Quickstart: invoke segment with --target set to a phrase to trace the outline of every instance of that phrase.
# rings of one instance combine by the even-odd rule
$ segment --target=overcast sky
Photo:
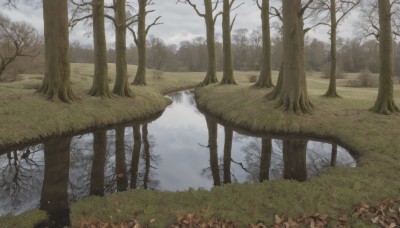
[[[189,5],[180,4],[176,4],[176,0],[154,0],[155,5],[148,8],[157,10],[149,16],[148,23],[151,23],[152,19],[157,16],[162,16],[160,21],[164,24],[152,28],[150,34],[162,39],[168,44],[178,44],[182,41],[187,40],[191,40],[196,37],[205,36],[205,24],[203,18],[199,17]],[[238,16],[233,29],[245,28],[250,31],[259,28],[261,25],[259,10],[252,0],[240,0],[244,4],[234,12]],[[28,22],[41,32],[43,32],[42,7],[38,5],[35,7],[25,5],[21,5],[16,9],[0,9],[1,13],[6,15],[14,20],[19,20]],[[92,29],[88,27],[79,26],[72,31],[70,38],[71,42],[78,41],[84,44],[91,45],[92,41],[90,37],[84,35]],[[352,14],[339,28],[339,36],[350,38],[354,37],[354,22],[357,18],[357,14]],[[317,29],[310,32],[309,36],[313,38],[317,38],[321,40],[328,41],[328,37],[326,29]],[[107,23],[107,43],[113,43],[114,39],[113,28],[111,23]],[[221,34],[221,19],[216,24],[216,35]],[[132,43],[132,38],[128,33],[128,43]],[[202,0],[192,0],[198,2],[201,10],[201,4]]]

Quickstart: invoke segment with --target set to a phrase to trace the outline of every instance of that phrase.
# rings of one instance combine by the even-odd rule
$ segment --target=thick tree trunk
[[[379,23],[380,27],[379,38],[380,64],[379,89],[377,99],[374,106],[371,110],[377,113],[384,114],[398,113],[400,110],[396,105],[393,98],[393,86],[394,64],[394,59],[393,42],[391,21],[391,17],[392,13],[390,0],[378,0],[379,16]]]
[[[90,195],[103,196],[104,196],[104,172],[106,159],[107,145],[107,135],[106,131],[100,131],[92,133],[94,137],[93,146],[94,155],[93,158],[93,163],[91,172],[90,187]]]
[[[216,122],[213,121],[206,117],[207,126],[208,128],[209,138],[208,143],[209,141],[210,157],[210,165],[214,183],[214,186],[220,186],[221,184],[219,170],[218,159],[217,138],[217,126]]]
[[[223,77],[220,84],[222,85],[227,84],[236,84],[233,73],[232,49],[231,46],[231,22],[230,17],[231,5],[231,1],[229,0],[223,0],[223,17],[222,21],[223,33]]]
[[[262,3],[261,15],[262,25],[262,41],[263,45],[262,52],[262,59],[261,70],[259,78],[255,86],[259,88],[270,88],[274,86],[272,80],[271,71],[272,67],[271,66],[271,44],[270,29],[269,6],[269,0],[263,0]]]
[[[206,86],[210,84],[218,83],[218,81],[216,71],[216,58],[215,37],[215,25],[213,17],[213,12],[212,1],[208,0],[204,0],[205,10],[205,17],[204,17],[206,25],[207,40],[208,58],[208,69],[207,74],[202,83],[200,83],[200,86]]]
[[[115,130],[116,139],[115,144],[115,154],[116,170],[115,170],[117,178],[117,191],[120,192],[126,191],[128,187],[128,185],[127,170],[125,160],[126,162],[125,153],[125,131],[124,127],[117,127]]]
[[[104,20],[104,0],[93,0],[92,5],[93,28],[94,50],[94,75],[92,87],[89,92],[90,95],[105,98],[110,98],[111,95],[108,84],[108,74],[107,55],[106,40]]]
[[[68,193],[69,176],[70,156],[70,151],[71,137],[56,140],[52,140],[44,144],[45,167],[43,184],[42,189],[40,203],[40,210],[46,211],[49,217],[47,222],[35,225],[37,227],[63,227],[71,225],[70,218],[69,200]]]
[[[68,15],[68,7],[67,0],[43,0],[44,33],[45,37],[45,73],[42,86],[39,90],[39,92],[44,94],[50,100],[60,100],[63,102],[69,103],[75,99],[70,83],[70,67],[69,44]]]
[[[330,34],[331,44],[330,53],[331,57],[330,78],[329,86],[327,91],[324,96],[324,97],[331,98],[336,98],[340,97],[337,93],[336,89],[337,67],[337,56],[336,43],[337,35],[336,37],[337,31],[336,9],[336,0],[330,0],[330,6],[331,28]]]
[[[262,149],[261,153],[260,164],[259,179],[260,183],[266,180],[269,180],[269,173],[271,160],[272,150],[272,139],[270,138],[263,138],[262,141]]]
[[[307,153],[307,146],[308,140],[303,140],[296,139],[292,140],[283,140],[283,149],[284,171],[284,179],[295,180],[302,182],[307,180],[307,167],[306,163]]]
[[[116,78],[113,90],[113,93],[119,96],[126,97],[132,97],[134,96],[128,82],[127,64],[126,51],[126,0],[119,0],[115,2],[114,10],[115,18],[115,34],[116,38],[115,42],[116,62]]]
[[[142,144],[141,137],[140,126],[138,125],[132,126],[133,130],[134,144],[132,153],[131,170],[131,178],[130,187],[131,189],[135,189],[137,188],[138,178],[139,160],[140,158],[141,146],[141,142]]]
[[[285,112],[296,113],[300,112],[305,113],[311,113],[312,105],[308,96],[304,65],[304,46],[303,17],[301,12],[302,8],[301,0],[283,0],[283,57],[283,81],[281,97],[280,96],[279,106],[282,106]]]
[[[282,89],[283,81],[283,61],[280,66],[280,70],[279,71],[277,83],[276,85],[271,92],[267,94],[266,98],[269,100],[274,100],[280,97]]]
[[[225,134],[224,153],[224,184],[228,184],[231,183],[231,156],[232,146],[233,132],[231,128],[225,127]]]
[[[148,189],[148,185],[150,180],[150,161],[151,157],[150,152],[150,146],[148,138],[148,126],[147,124],[142,126],[142,131],[143,133],[142,138],[144,146],[144,152],[145,166],[145,170],[143,182],[144,182],[143,185],[144,189]]]
[[[132,84],[137,85],[146,85],[146,68],[147,64],[146,45],[146,36],[147,38],[146,29],[146,16],[147,14],[146,9],[147,1],[149,0],[138,0],[139,9],[138,20],[137,46],[138,50],[138,67],[135,78]]]

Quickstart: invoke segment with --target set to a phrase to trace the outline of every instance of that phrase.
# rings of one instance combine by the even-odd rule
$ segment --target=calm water
[[[282,178],[304,181],[333,166],[341,166],[356,167],[356,161],[343,147],[326,143],[308,140],[304,137],[279,139],[275,137],[258,138],[239,134],[214,122],[211,118],[207,118],[197,110],[194,98],[189,90],[168,95],[174,101],[157,120],[144,124],[132,124],[78,136],[54,139],[16,151],[11,151],[0,156],[0,217],[10,213],[16,215],[35,208],[51,211],[52,219],[63,224],[68,224],[69,203],[93,195],[104,195],[133,188],[173,191],[183,191],[189,188],[210,190],[213,186],[228,183],[251,183]]]

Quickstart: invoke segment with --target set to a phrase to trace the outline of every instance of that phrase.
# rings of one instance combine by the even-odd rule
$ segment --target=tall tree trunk
[[[144,181],[143,179],[144,185],[144,189],[148,189],[148,185],[150,180],[150,170],[151,166],[150,161],[151,157],[150,152],[150,144],[148,138],[148,125],[146,124],[142,126],[142,131],[143,133],[142,138],[144,146],[144,152],[145,166]]]
[[[262,3],[261,11],[262,29],[262,41],[263,45],[262,52],[262,59],[261,70],[259,78],[255,86],[259,88],[270,88],[274,86],[272,81],[271,70],[272,69],[271,65],[271,44],[270,29],[269,6],[269,0],[263,0]]]
[[[91,172],[90,187],[90,195],[103,196],[104,196],[104,172],[106,159],[107,145],[107,134],[105,130],[101,131],[95,132],[93,134],[94,138],[93,145],[94,156],[93,157],[93,163]]]
[[[116,135],[115,148],[116,172],[115,170],[117,177],[117,191],[120,192],[126,191],[128,187],[128,185],[127,170],[125,160],[126,162],[125,153],[125,131],[124,127],[117,127],[115,130]]]
[[[131,170],[131,178],[130,187],[131,189],[135,189],[137,188],[138,178],[139,160],[140,158],[141,146],[141,142],[142,144],[141,137],[140,126],[138,125],[132,126],[133,130],[134,144],[132,153]]]
[[[266,180],[269,180],[269,173],[271,160],[272,150],[272,139],[270,138],[263,138],[262,141],[262,148],[261,153],[260,164],[259,179],[260,183]]]
[[[279,105],[283,107],[284,111],[295,113],[300,112],[307,113],[311,113],[312,105],[308,96],[304,65],[304,37],[302,7],[301,0],[283,0],[283,66],[283,80],[282,91],[279,103]]]
[[[126,0],[119,0],[115,2],[114,8],[115,20],[115,34],[116,38],[115,42],[116,62],[116,77],[114,86],[113,93],[119,96],[126,97],[132,97],[134,96],[128,82],[126,50]]]
[[[224,184],[228,184],[231,183],[231,156],[232,146],[233,132],[231,128],[226,127],[224,128],[225,132],[225,136],[224,151]]]
[[[92,5],[93,28],[94,50],[94,75],[92,87],[88,93],[92,96],[96,96],[104,98],[110,98],[111,95],[108,84],[108,74],[107,55],[106,40],[104,20],[104,0],[93,0]]]
[[[332,144],[331,157],[331,166],[334,167],[335,167],[337,162],[336,163],[337,159],[337,144]]]
[[[44,94],[50,100],[60,100],[69,103],[75,99],[70,83],[70,67],[69,44],[68,15],[68,7],[67,0],[43,0],[44,33],[45,37],[45,73],[42,86],[39,90],[39,92]]]
[[[336,0],[330,0],[330,9],[331,29],[330,34],[331,44],[330,53],[331,57],[330,76],[329,88],[328,89],[324,96],[325,97],[331,98],[335,98],[340,97],[337,93],[336,89],[337,67],[337,52],[336,48],[337,38],[337,29],[336,8]]]
[[[271,92],[267,94],[266,98],[269,100],[274,100],[280,97],[282,89],[283,81],[283,61],[280,66],[280,70],[279,71],[277,83],[276,85]]]
[[[230,16],[231,6],[231,1],[229,0],[223,0],[223,17],[222,21],[223,33],[223,77],[220,84],[222,85],[227,84],[236,84],[233,73],[232,49],[231,44],[231,30],[232,28]]]
[[[63,227],[71,225],[70,218],[69,200],[68,193],[69,176],[70,156],[70,151],[71,137],[60,139],[52,140],[44,144],[45,167],[44,176],[39,209],[47,212],[48,216],[48,221],[36,225],[36,227]]]
[[[137,39],[138,57],[139,57],[138,62],[138,67],[135,78],[132,84],[137,85],[146,85],[146,67],[147,63],[146,50],[146,36],[147,38],[146,29],[146,14],[147,16],[146,8],[148,0],[138,0],[139,9],[138,20],[138,35]]]
[[[218,81],[216,71],[216,58],[215,37],[215,24],[213,16],[213,10],[212,1],[208,0],[204,0],[205,10],[205,16],[204,16],[206,27],[207,39],[208,61],[208,69],[207,74],[200,86],[206,86],[210,84],[217,83],[218,83]]]
[[[374,106],[371,110],[377,113],[384,114],[398,113],[400,110],[396,105],[393,98],[393,86],[394,64],[394,59],[393,42],[391,21],[391,17],[392,13],[390,0],[378,0],[379,16],[379,23],[380,27],[379,36],[380,67],[379,85],[379,89],[377,99]]]
[[[302,182],[307,180],[307,167],[306,163],[307,153],[307,146],[308,140],[299,139],[292,140],[283,140],[283,149],[284,171],[284,179],[295,180]]]
[[[208,139],[209,144],[210,154],[210,165],[214,183],[214,186],[219,186],[221,185],[219,169],[218,160],[217,138],[217,132],[218,126],[217,128],[217,123],[206,117],[207,126],[209,135],[209,141]]]

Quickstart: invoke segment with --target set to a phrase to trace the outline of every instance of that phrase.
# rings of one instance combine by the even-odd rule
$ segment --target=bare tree
[[[338,26],[345,18],[356,6],[360,4],[361,0],[331,0],[329,1],[319,0],[315,2],[313,7],[315,12],[318,16],[322,17],[322,24],[329,26],[330,30],[329,31],[331,43],[331,47],[330,51],[331,55],[330,78],[329,88],[323,97],[334,98],[340,97],[336,90],[337,59],[337,30]]]
[[[162,24],[158,22],[161,16],[157,17],[151,24],[146,26],[146,18],[148,14],[153,12],[156,10],[146,10],[147,7],[154,4],[153,0],[138,0],[139,11],[137,16],[138,16],[137,20],[138,28],[136,33],[132,27],[128,27],[134,37],[134,41],[138,49],[138,67],[135,78],[132,84],[137,85],[146,85],[146,71],[147,63],[146,46],[146,41],[148,33],[151,27]]]
[[[36,57],[39,53],[38,47],[41,42],[41,39],[36,30],[30,25],[26,23],[20,22],[13,22],[4,16],[0,15],[0,77],[6,68],[19,57]]]
[[[272,81],[271,70],[272,72],[271,61],[271,44],[270,29],[269,0],[262,0],[261,5],[259,0],[256,0],[257,6],[261,10],[262,32],[262,57],[261,70],[259,78],[255,86],[259,88],[270,88],[274,86]]]
[[[206,76],[200,86],[206,86],[213,83],[218,83],[216,72],[216,58],[215,37],[215,24],[218,16],[222,15],[222,12],[216,12],[221,1],[222,0],[217,0],[213,2],[212,0],[204,0],[204,13],[201,13],[197,7],[197,5],[193,3],[189,0],[180,0],[177,2],[183,2],[188,4],[194,9],[198,16],[204,18],[206,26],[207,39],[208,59],[208,68]]]
[[[233,26],[234,23],[236,19],[236,15],[231,22],[231,12],[236,9],[242,4],[236,6],[233,4],[237,1],[235,0],[223,0],[223,12],[222,16],[223,38],[223,77],[220,84],[222,85],[227,84],[237,84],[234,79],[233,70],[232,52],[231,37],[231,33]]]
[[[137,15],[133,15],[127,18],[126,6],[127,6],[126,0],[113,0],[113,4],[105,7],[113,9],[114,13],[114,16],[105,13],[105,17],[111,20],[115,28],[115,34],[116,38],[115,41],[116,63],[116,79],[113,90],[113,93],[119,96],[126,97],[133,97],[134,95],[129,85],[128,80],[127,64],[126,49],[126,31],[128,27],[137,22]]]

